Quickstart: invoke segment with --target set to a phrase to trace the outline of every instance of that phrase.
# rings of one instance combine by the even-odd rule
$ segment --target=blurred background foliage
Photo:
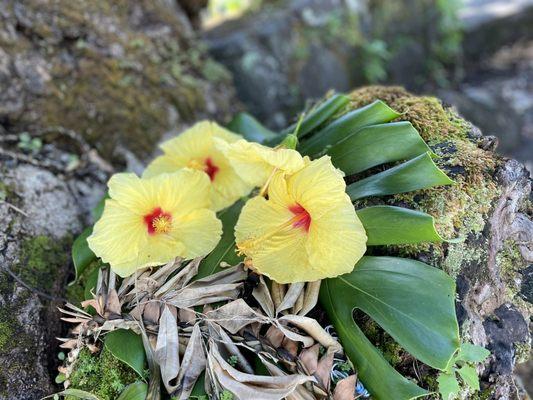
[[[533,2],[529,0],[277,0],[211,0],[201,16],[203,31],[212,56],[233,73],[238,97],[254,115],[273,129],[287,124],[287,119],[303,106],[306,100],[319,97],[328,89],[345,90],[365,84],[397,84],[417,93],[436,94],[447,102],[456,106],[463,115],[480,127],[485,134],[498,136],[501,152],[525,162],[531,170],[533,149],[533,113],[532,76]]]

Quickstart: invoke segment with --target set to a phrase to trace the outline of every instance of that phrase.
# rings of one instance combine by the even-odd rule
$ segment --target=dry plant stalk
[[[108,269],[101,269],[93,298],[82,303],[82,307],[92,306],[97,312],[93,315],[69,303],[62,310],[64,321],[74,324],[69,338],[61,339],[61,347],[69,350],[68,362],[60,369],[67,377],[65,387],[69,385],[68,379],[80,350],[85,346],[93,352],[99,351],[102,335],[117,329],[130,329],[142,336],[150,372],[148,399],[161,399],[160,384],[175,399],[188,399],[198,378],[205,370],[205,390],[210,397],[218,399],[223,391],[230,391],[236,399],[295,400],[333,399],[338,400],[351,400],[356,398],[355,389],[357,378],[343,354],[343,349],[335,337],[316,320],[306,315],[317,305],[320,281],[287,285],[280,285],[245,269],[243,264],[227,268],[216,274],[194,281],[201,259],[186,262],[177,259],[161,267],[140,270],[133,276],[124,279],[118,287],[115,274]],[[258,363],[269,376],[255,373]],[[250,296],[245,295],[245,286],[252,286]]]

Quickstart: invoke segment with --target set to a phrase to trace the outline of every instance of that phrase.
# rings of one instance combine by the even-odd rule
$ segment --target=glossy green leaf
[[[89,247],[87,242],[87,238],[92,234],[92,226],[84,230],[75,240],[73,244],[71,253],[73,262],[75,269],[75,280],[71,284],[75,283],[84,270],[89,266],[92,261],[96,260],[96,256]]]
[[[205,390],[205,371],[201,373],[196,382],[190,395],[191,400],[192,399],[203,400],[208,398],[207,393]]]
[[[117,400],[145,400],[148,390],[148,386],[145,382],[137,381],[127,386],[121,393]]]
[[[321,125],[349,103],[349,99],[346,95],[340,94],[335,94],[311,110],[304,117],[300,125],[298,132],[298,137],[302,138],[310,133]],[[283,134],[293,133],[297,125],[296,123],[287,128],[283,132]]]
[[[95,291],[97,284],[100,267],[100,266],[97,267],[93,269],[87,276],[84,289],[84,297],[86,300],[94,298],[91,292],[91,291]]]
[[[454,183],[449,177],[434,164],[429,153],[425,153],[413,159],[377,174],[368,177],[359,181],[354,182],[347,187],[347,192],[352,200],[356,200],[362,198],[372,196],[381,196],[407,192],[431,187],[441,185],[448,185]]]
[[[450,373],[440,373],[437,379],[439,390],[443,400],[451,400],[455,399],[460,390],[459,384],[456,377],[454,372]]]
[[[218,216],[222,222],[223,226],[223,233],[221,239],[215,248],[201,263],[197,274],[194,279],[200,279],[218,272],[222,270],[219,263],[225,262],[231,265],[235,265],[243,259],[237,255],[235,251],[235,245],[234,228],[244,203],[243,201],[239,201],[229,208],[219,213]]]
[[[240,134],[248,140],[260,143],[263,143],[275,140],[280,140],[283,136],[270,130],[264,126],[251,115],[250,114],[241,112],[234,117],[226,127],[233,132]]]
[[[348,136],[343,140],[331,147],[327,152],[331,157],[333,164],[348,175],[357,173],[381,164],[403,160],[407,160],[431,151],[410,122],[402,122],[367,126]]]
[[[105,193],[105,194],[91,212],[92,217],[94,222],[98,221],[103,213],[103,212],[105,205],[105,201],[110,198],[108,192]]]
[[[124,329],[118,329],[107,334],[105,340],[105,345],[112,355],[129,366],[139,374],[139,376],[143,377],[145,368],[146,358],[141,336],[130,330]]]
[[[442,242],[443,240],[435,229],[434,220],[432,216],[423,212],[392,206],[373,206],[357,210],[357,214],[365,229],[368,238],[367,245],[385,245],[428,242]]]
[[[462,361],[475,363],[479,363],[483,361],[490,355],[490,351],[483,347],[475,345],[468,343],[463,343],[458,354],[457,359],[458,360]]]
[[[373,319],[410,353],[423,362],[435,368],[443,370],[447,368],[454,354],[459,347],[459,334],[457,321],[455,315],[455,285],[453,280],[442,271],[417,261],[392,257],[363,257],[350,274],[323,281],[320,296],[321,303],[335,327],[347,353],[356,367],[363,383],[377,399],[409,399],[423,395],[422,389],[418,388],[395,372],[385,361],[380,359],[377,352],[356,326],[352,318],[352,309],[359,308]]]
[[[471,388],[476,391],[480,390],[479,381],[479,380],[476,369],[474,367],[467,365],[463,365],[462,367],[457,370],[457,371],[465,383]]]
[[[301,154],[313,155],[325,152],[327,148],[334,145],[348,136],[356,132],[360,129],[366,126],[388,122],[396,118],[400,115],[380,100],[378,100],[370,104],[361,108],[352,111],[339,118],[320,131],[301,143],[300,150]]]

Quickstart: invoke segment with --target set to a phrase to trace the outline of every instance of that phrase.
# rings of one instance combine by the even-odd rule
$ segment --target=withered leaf
[[[269,319],[255,311],[242,299],[238,299],[228,303],[206,314],[206,319],[212,322],[214,322],[221,326],[232,334],[236,334],[239,330],[248,325],[255,322],[266,323]]]
[[[336,386],[334,392],[333,396],[334,400],[353,400],[355,397],[355,391],[357,380],[357,375],[352,375],[339,381]]]
[[[238,400],[248,400],[252,399],[263,400],[279,400],[283,399],[293,392],[300,385],[309,381],[314,381],[314,377],[298,374],[282,376],[268,376],[248,374],[237,370],[227,363],[218,351],[216,346],[212,345],[208,354],[208,362],[214,373],[214,377],[222,387],[232,392]]]
[[[159,321],[159,330],[157,338],[157,342],[154,356],[155,360],[160,367],[162,381],[168,393],[172,393],[176,389],[177,385],[175,381],[178,375],[180,367],[179,352],[179,343],[177,323],[175,318],[168,307],[165,306]]]

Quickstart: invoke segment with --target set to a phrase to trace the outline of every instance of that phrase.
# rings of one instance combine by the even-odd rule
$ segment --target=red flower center
[[[211,181],[214,181],[216,175],[219,171],[219,167],[214,164],[211,159],[212,158],[206,158],[205,163],[204,172],[207,173]]]
[[[164,212],[160,207],[156,207],[151,213],[144,216],[144,221],[147,227],[147,230],[150,235],[153,235],[157,233],[167,233],[170,231],[172,223],[172,216],[168,213]]]
[[[292,226],[296,228],[302,227],[307,233],[309,231],[311,222],[312,220],[310,215],[305,208],[300,205],[301,204],[296,203],[296,204],[289,207],[289,210],[295,215]]]

